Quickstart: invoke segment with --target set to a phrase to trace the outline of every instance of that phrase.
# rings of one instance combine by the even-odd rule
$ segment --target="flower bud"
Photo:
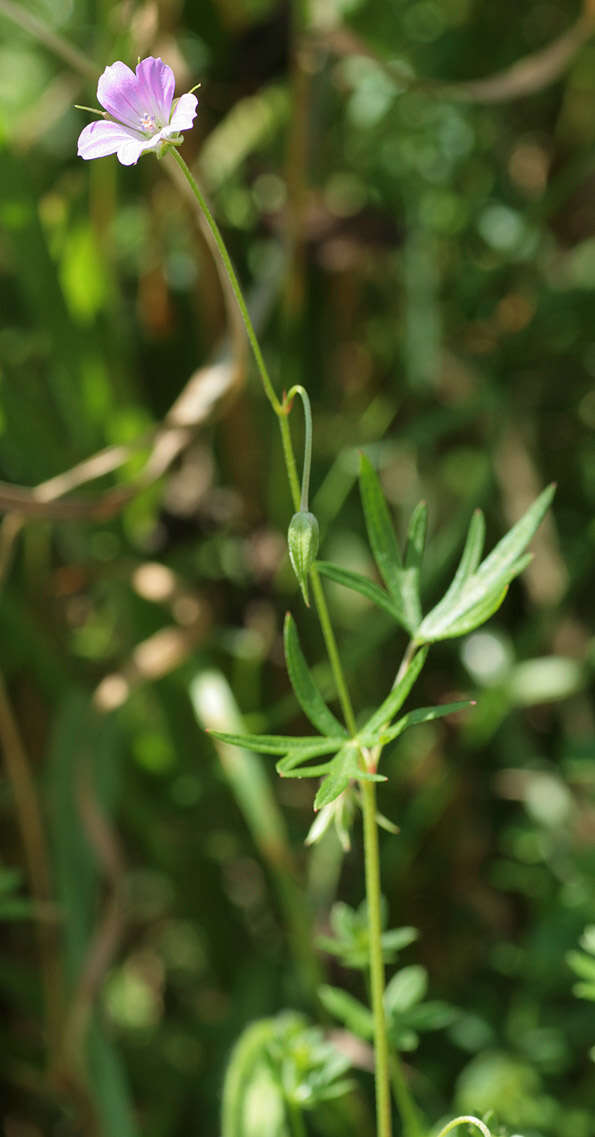
[[[316,518],[311,512],[301,511],[294,514],[290,522],[288,532],[288,545],[291,562],[307,606],[309,606],[308,591],[308,574],[315,561],[318,550],[319,540],[319,526]]]

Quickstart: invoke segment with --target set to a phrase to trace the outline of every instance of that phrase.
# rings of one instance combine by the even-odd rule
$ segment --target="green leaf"
[[[391,727],[377,737],[376,741],[385,745],[397,738],[405,730],[412,726],[438,719],[465,709],[476,704],[471,700],[465,700],[431,707],[419,708],[410,712],[399,720]],[[362,742],[366,745],[374,745],[373,741],[368,742],[362,735]]]
[[[401,615],[400,611],[386,591],[368,578],[358,573],[343,569],[329,562],[322,561],[315,564],[320,574],[335,582],[359,593],[387,612],[400,623]]]
[[[412,632],[411,622],[407,619],[401,586],[403,569],[396,537],[385,498],[377,475],[367,456],[362,453],[360,469],[360,489],[367,530],[371,548],[380,574],[395,605],[395,616],[403,626]]]
[[[361,454],[360,488],[369,541],[379,573],[386,586],[387,592],[363,575],[343,569],[328,562],[317,562],[322,575],[363,595],[389,614],[413,636],[422,618],[419,587],[421,566],[427,526],[427,508],[424,502],[415,509],[410,522],[405,560],[403,565],[389,511],[377,474],[366,456]]]
[[[568,964],[577,975],[581,978],[589,981],[595,984],[595,959],[579,951],[570,951],[566,957]]]
[[[469,527],[465,544],[460,561],[451,585],[437,608],[443,605],[448,608],[461,591],[468,578],[474,573],[480,562],[485,540],[485,519],[481,510],[477,509],[473,513]]]
[[[284,626],[284,644],[286,661],[289,677],[300,706],[312,724],[322,735],[348,737],[347,732],[327,706],[311,675],[302,652],[295,622],[291,614],[287,613]]]
[[[399,1017],[406,1013],[416,1004],[422,1000],[427,990],[428,982],[426,969],[418,965],[410,965],[399,970],[392,978],[385,989],[384,998],[385,1009],[388,1015]]]
[[[343,736],[335,738],[314,737],[310,738],[287,736],[265,735],[245,735],[209,730],[208,734],[222,742],[259,753],[273,755],[298,754],[299,760],[303,760],[334,752],[342,746],[345,740]]]
[[[405,555],[405,568],[420,568],[424,551],[427,531],[428,515],[427,504],[422,501],[417,506],[412,514],[409,525],[407,543]]]
[[[431,1031],[443,1029],[449,1026],[460,1017],[460,1012],[454,1007],[442,1001],[435,1000],[420,1003],[410,1009],[407,1016],[408,1024],[416,1030],[423,1031]]]
[[[282,777],[304,778],[305,777],[318,777],[328,772],[331,762],[328,761],[324,763],[311,766],[303,766],[299,765],[304,761],[303,755],[294,754],[292,755],[287,755],[276,764],[276,771]]]
[[[386,776],[370,773],[361,769],[358,758],[359,750],[357,745],[352,742],[347,742],[339,751],[330,763],[328,771],[317,793],[314,804],[314,810],[316,811],[335,800],[347,787],[352,779],[375,781],[386,781]]]
[[[414,656],[403,678],[393,688],[378,710],[372,715],[363,728],[360,735],[364,745],[373,745],[377,740],[378,732],[383,730],[391,721],[400,709],[423,668],[428,652],[428,648],[421,648]]]
[[[261,1099],[261,1126],[263,1116],[272,1133],[278,1131],[274,1122],[282,1122],[284,1110],[281,1091],[265,1063],[266,1048],[275,1034],[275,1019],[265,1019],[253,1022],[240,1036],[232,1049],[223,1084],[222,1105],[222,1137],[256,1137],[256,1128],[251,1121],[250,1100],[251,1090],[258,1089]],[[263,1065],[266,1077],[263,1084]]]
[[[581,982],[573,986],[573,992],[577,997],[591,1001],[595,1001],[595,983],[589,983]]]
[[[441,601],[423,620],[416,634],[417,643],[426,643],[466,634],[487,620],[497,609],[504,599],[509,582],[524,569],[529,560],[522,554],[538,528],[553,498],[555,487],[550,485],[538,498],[520,520],[498,544],[489,556],[476,568],[483,542],[483,519],[480,514],[474,514],[462,559],[452,584]]]
[[[420,592],[420,576],[427,531],[427,506],[425,502],[420,502],[411,516],[405,553],[404,566],[401,582],[401,591],[403,598],[405,610],[413,629],[418,627],[422,619],[422,614]]]
[[[324,985],[319,988],[318,993],[322,1006],[334,1017],[344,1024],[353,1034],[365,1040],[373,1039],[374,1031],[374,1022],[372,1014],[367,1007],[351,995],[343,990],[329,985]]]
[[[505,599],[508,591],[508,582],[502,589],[489,593],[477,604],[459,618],[453,621],[448,627],[446,634],[439,638],[451,638],[466,635],[489,620],[501,606]]]
[[[388,930],[383,932],[381,937],[383,950],[383,954],[390,953],[399,952],[418,939],[419,933],[417,929],[411,926],[404,926]]]

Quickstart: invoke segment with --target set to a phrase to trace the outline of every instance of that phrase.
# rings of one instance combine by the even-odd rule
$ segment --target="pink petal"
[[[97,96],[100,103],[113,117],[128,126],[137,130],[141,129],[140,120],[144,112],[150,109],[142,107],[138,100],[138,87],[137,78],[127,65],[119,60],[110,66],[106,67],[99,79],[97,91]]]
[[[140,156],[144,152],[155,148],[151,139],[142,139],[138,140],[130,135],[119,147],[117,151],[117,158],[122,165],[129,166],[137,163]]]
[[[138,135],[119,123],[103,120],[99,120],[91,123],[84,128],[78,139],[78,155],[86,160],[98,158],[118,153],[122,146],[132,141],[137,142]]]
[[[164,127],[169,121],[175,86],[175,79],[172,69],[159,58],[147,57],[136,66],[137,104],[142,107],[141,114],[148,113],[153,117],[157,127]]]
[[[169,127],[174,129],[175,132],[191,129],[196,116],[197,100],[196,96],[190,93],[183,95],[178,99],[169,123]]]

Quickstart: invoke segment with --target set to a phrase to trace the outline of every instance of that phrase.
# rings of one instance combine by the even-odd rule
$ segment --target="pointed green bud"
[[[315,561],[319,544],[319,526],[316,518],[311,512],[301,511],[294,514],[290,522],[288,532],[288,545],[291,562],[307,606],[309,606],[308,589],[308,574]]]

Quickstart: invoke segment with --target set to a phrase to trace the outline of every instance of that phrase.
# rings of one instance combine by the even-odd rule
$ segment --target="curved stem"
[[[192,190],[202,211],[212,235],[226,271],[242,317],[263,385],[266,394],[276,414],[280,415],[282,410],[280,402],[274,390],[241,289],[235,270],[218,226],[208,206],[205,198],[196,180],[176,147],[171,147],[170,152],[182,171]]]
[[[474,1125],[484,1137],[492,1137],[491,1133],[487,1126],[478,1119],[472,1116],[464,1115],[454,1119],[445,1126],[436,1137],[444,1137],[459,1125],[466,1124]]]
[[[295,395],[299,395],[303,403],[305,423],[304,458],[300,504],[300,511],[308,512],[309,493],[311,466],[312,442],[312,419],[310,402],[308,394],[303,385],[294,385],[287,394],[286,401],[288,412],[291,408],[291,404]]]

